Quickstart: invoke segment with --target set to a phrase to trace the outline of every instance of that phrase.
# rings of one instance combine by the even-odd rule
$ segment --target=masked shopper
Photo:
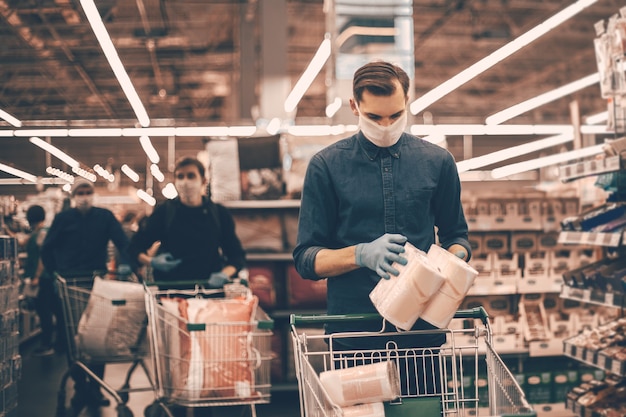
[[[94,206],[94,185],[90,180],[77,179],[71,190],[72,207],[56,214],[49,229],[41,249],[41,258],[46,270],[52,274],[56,273],[66,279],[79,278],[80,284],[89,287],[95,274],[106,272],[109,259],[108,244],[112,241],[120,253],[126,254],[129,241],[119,222],[109,209]],[[82,370],[78,369],[72,375],[75,382],[76,392],[71,405],[77,409],[81,409],[86,405],[93,407],[109,405],[109,400],[104,397],[97,382],[88,378]],[[118,268],[118,272],[125,274],[130,273],[130,264],[125,254]],[[102,378],[104,374],[104,364],[88,364],[89,368],[98,376]]]
[[[308,166],[303,187],[299,218],[297,243],[293,253],[296,269],[303,278],[314,280],[327,279],[327,308],[329,314],[369,313],[376,311],[368,295],[380,280],[399,273],[391,266],[395,262],[407,264],[402,254],[407,241],[425,252],[436,242],[436,232],[441,246],[467,261],[470,256],[467,226],[460,199],[460,182],[453,157],[447,150],[406,133],[409,77],[400,67],[386,62],[371,62],[358,69],[353,77],[353,96],[350,100],[351,109],[358,120],[360,131],[325,148],[312,157]],[[396,339],[398,345],[408,347],[438,347],[446,340],[444,335],[431,334]],[[334,323],[326,325],[326,333],[363,330],[380,331],[380,322],[362,323]],[[375,343],[383,338],[364,338],[360,339],[343,339],[334,348],[382,348]],[[429,330],[434,327],[419,319],[413,328]]]

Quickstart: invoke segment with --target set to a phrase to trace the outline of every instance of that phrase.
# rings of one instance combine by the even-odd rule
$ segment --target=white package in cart
[[[381,402],[370,403],[360,404],[352,406],[342,408],[343,417],[385,417],[385,413],[384,404]]]
[[[399,376],[398,370],[394,362],[390,361],[381,362],[341,369],[325,371],[320,374],[320,381],[334,403],[342,408],[364,403],[370,403],[393,400],[400,395]]]
[[[95,277],[87,305],[78,323],[77,336],[77,344],[83,353],[94,358],[102,358],[132,356],[147,322],[147,317],[145,307],[145,294],[143,286],[138,283],[111,280]]]

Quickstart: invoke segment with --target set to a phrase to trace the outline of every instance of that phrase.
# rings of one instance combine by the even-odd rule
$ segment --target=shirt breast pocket
[[[423,228],[430,228],[434,221],[434,213],[432,213],[431,204],[434,192],[433,188],[415,188],[405,189],[404,195],[397,204],[397,213],[400,230],[407,228],[408,230],[417,231]]]

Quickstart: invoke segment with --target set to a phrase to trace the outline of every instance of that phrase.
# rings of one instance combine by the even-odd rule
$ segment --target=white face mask
[[[359,115],[359,127],[366,138],[379,147],[388,147],[397,143],[401,135],[405,130],[407,122],[407,113],[405,109],[402,115],[393,123],[387,126],[380,125],[363,115]]]
[[[202,201],[203,189],[203,183],[198,179],[192,180],[186,179],[181,180],[175,180],[175,187],[182,203],[188,205],[196,205]]]
[[[74,199],[75,208],[82,212],[86,212],[93,207],[93,199],[94,201],[93,195],[83,195],[79,196],[75,196]]]

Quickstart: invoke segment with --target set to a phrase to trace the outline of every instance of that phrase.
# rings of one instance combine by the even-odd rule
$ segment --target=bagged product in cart
[[[95,277],[87,305],[78,323],[77,336],[77,344],[83,353],[93,358],[127,357],[137,353],[136,349],[147,322],[147,317],[145,307],[145,293],[142,285],[138,283],[111,280]]]
[[[211,397],[230,398],[248,398],[253,396],[255,352],[251,348],[254,325],[251,320],[255,315],[258,304],[258,297],[248,294],[248,296],[228,299],[196,298],[162,298],[161,303],[171,314],[171,319],[177,322],[168,324],[169,334],[164,336],[169,353],[167,369],[174,371],[169,376],[173,397],[194,400]]]

